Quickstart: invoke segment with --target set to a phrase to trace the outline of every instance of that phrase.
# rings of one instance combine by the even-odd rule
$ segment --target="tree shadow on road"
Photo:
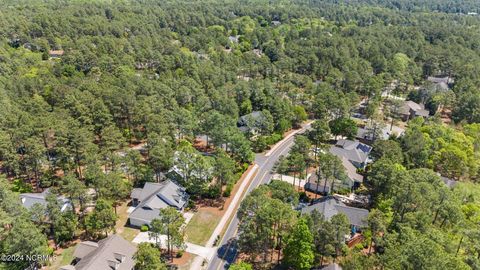
[[[226,261],[225,269],[229,269],[228,268],[229,265],[235,262],[238,252],[238,247],[237,240],[234,238],[230,238],[227,243],[219,247],[217,251],[217,256],[225,261]]]

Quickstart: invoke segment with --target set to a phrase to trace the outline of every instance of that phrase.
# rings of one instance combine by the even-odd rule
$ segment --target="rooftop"
[[[188,198],[184,188],[170,180],[163,181],[165,182],[157,183],[147,182],[142,189],[137,188],[132,190],[131,197],[139,201],[140,202],[136,208],[132,212],[129,217],[149,222],[153,219],[158,217],[160,212],[159,210],[170,206],[178,209],[182,209],[186,205]]]
[[[46,199],[47,195],[51,192],[50,189],[46,188],[42,193],[24,193],[20,194],[21,203],[25,208],[30,209],[33,205],[38,204],[45,206],[47,205],[47,201]],[[66,209],[70,204],[70,201],[66,198],[62,196],[58,196],[58,199],[62,206],[62,211]]]
[[[79,243],[74,253],[74,257],[80,260],[73,267],[69,265],[61,267],[62,270],[69,270],[73,269],[78,270],[103,270],[107,269],[126,270],[132,270],[135,264],[133,257],[136,251],[136,247],[118,235],[114,234],[101,240],[97,243],[89,241]]]
[[[331,146],[329,152],[341,158],[345,158],[350,161],[360,164],[364,163],[368,160],[368,156],[372,149],[372,147],[362,143],[358,141],[346,140],[342,139],[338,140],[335,146]]]
[[[332,197],[326,197],[319,202],[312,205],[306,207],[302,209],[302,213],[310,213],[315,210],[322,214],[325,219],[329,220],[335,215],[341,213],[345,214],[349,218],[350,224],[359,227],[366,227],[367,225],[366,218],[368,217],[369,211],[365,209],[347,206],[336,198]]]
[[[410,115],[412,110],[415,114],[415,116],[419,116],[428,117],[429,115],[429,111],[427,110],[425,110],[424,105],[416,103],[416,102],[409,100],[405,102],[401,109],[401,113],[406,115]]]

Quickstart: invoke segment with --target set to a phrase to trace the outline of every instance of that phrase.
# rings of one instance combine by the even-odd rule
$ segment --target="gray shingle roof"
[[[341,157],[342,164],[345,169],[346,172],[349,179],[355,182],[363,182],[363,176],[357,173],[357,171],[356,167],[352,165],[352,164],[347,158],[343,157]]]
[[[76,248],[73,255],[76,258],[82,259],[83,258],[93,251],[98,248],[98,243],[90,241],[85,241],[80,243],[79,243]]]
[[[247,125],[248,121],[251,119],[254,121],[256,121],[263,117],[263,113],[260,111],[253,111],[252,113],[241,116],[238,121],[238,126],[243,126]]]
[[[416,102],[409,100],[402,105],[401,112],[403,114],[410,115],[410,113],[412,110],[415,114],[415,116],[419,116],[428,117],[429,115],[429,111],[427,110],[425,110],[424,105],[416,103]]]
[[[158,217],[160,210],[169,206],[181,209],[185,206],[188,200],[188,196],[184,188],[170,180],[159,183],[146,182],[142,190],[133,192],[131,194],[138,197],[133,197],[140,201],[139,205],[135,208],[129,216],[131,218],[145,221],[149,224],[151,220]]]
[[[114,234],[102,240],[97,243],[98,247],[94,249],[84,256],[75,266],[75,270],[106,270],[110,269],[123,270],[132,270],[135,264],[133,257],[136,251],[136,247],[118,235]],[[90,244],[77,247],[82,249]],[[117,266],[117,268],[112,268],[113,264]]]
[[[309,178],[307,183],[305,185],[305,189],[317,193],[330,193],[330,189],[331,185],[327,183],[326,185],[324,180],[322,180],[317,184],[316,182],[317,178],[316,174],[312,174]]]
[[[33,205],[38,204],[44,206],[48,205],[47,204],[46,196],[50,193],[50,189],[46,189],[41,193],[24,193],[20,194],[21,203],[25,208],[30,209]],[[58,196],[59,201],[62,206],[62,212],[66,207],[70,205],[70,200],[62,196]]]
[[[360,163],[364,163],[368,160],[368,155],[373,148],[369,146],[358,141],[347,140],[338,140],[335,146],[331,146],[329,152],[341,158],[343,157],[350,161]]]
[[[321,179],[317,185],[317,179],[318,177],[316,173],[312,173],[308,179],[308,181],[305,185],[305,188],[309,190],[314,192],[325,193],[329,193],[330,189],[331,183],[327,183],[326,186],[324,179]],[[347,175],[351,182],[349,183],[350,187],[353,185],[353,182],[363,182],[363,176],[357,173],[356,171],[356,167],[352,165],[353,164],[344,157],[340,157],[342,164],[345,169]],[[338,184],[334,186],[338,186]],[[317,186],[318,184],[318,188],[317,190]]]
[[[345,214],[349,218],[350,224],[359,227],[366,227],[367,225],[366,220],[370,211],[364,209],[347,206],[334,197],[328,197],[315,204],[306,207],[302,209],[302,213],[310,213],[315,210],[322,214],[326,220],[330,220],[332,216],[341,213]]]
[[[132,188],[131,197],[132,199],[136,199],[138,200],[142,195],[142,193],[143,189],[139,188],[134,188],[133,190]]]
[[[450,77],[447,76],[443,77],[435,77],[431,76],[427,78],[427,80],[433,83],[438,84],[442,83],[445,84],[453,83],[454,81],[454,79]]]

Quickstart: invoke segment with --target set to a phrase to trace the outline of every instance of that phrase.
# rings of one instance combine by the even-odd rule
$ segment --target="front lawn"
[[[194,215],[186,227],[185,232],[187,236],[187,242],[188,242],[204,246],[210,237],[220,220],[222,216],[218,210],[214,208],[200,208]]]

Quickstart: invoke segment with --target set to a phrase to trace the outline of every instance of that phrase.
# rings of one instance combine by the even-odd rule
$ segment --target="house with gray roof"
[[[47,204],[47,199],[46,201],[47,196],[51,191],[47,188],[41,193],[24,193],[20,194],[20,199],[22,204],[25,208],[29,209],[34,206],[32,205],[38,204],[42,206],[46,206]],[[60,203],[62,212],[68,209],[71,209],[71,201],[63,196],[58,196],[58,200]]]
[[[309,177],[307,182],[305,185],[305,189],[315,193],[322,194],[327,194],[339,189],[344,188],[350,189],[350,188],[359,186],[359,184],[363,182],[363,176],[357,173],[357,169],[348,159],[344,157],[340,157],[341,161],[346,173],[347,177],[347,182],[343,181],[339,181],[334,184],[334,190],[330,190],[332,185],[326,183],[324,179],[318,180],[318,176],[315,172]]]
[[[137,248],[132,244],[117,234],[113,234],[106,238],[99,241],[100,242],[85,241],[78,244],[73,255],[74,259],[71,265],[62,266],[59,270],[106,270],[110,269],[119,270],[134,270],[135,262],[133,258]]]
[[[249,133],[253,135],[255,135],[259,133],[260,129],[259,127],[261,126],[263,121],[264,121],[265,116],[263,112],[261,111],[253,111],[253,112],[242,116],[238,119],[237,123],[237,127],[244,133]]]
[[[356,227],[354,228],[359,229],[367,227],[367,219],[369,211],[365,209],[352,207],[346,205],[342,202],[336,198],[330,196],[322,199],[318,202],[312,205],[306,207],[301,210],[302,214],[309,214],[315,211],[323,215],[326,220],[330,220],[333,216],[341,213],[345,214],[348,218],[351,226]]]
[[[281,25],[281,22],[277,20],[274,20],[270,23],[274,26],[278,26]]]
[[[454,79],[448,76],[440,77],[429,76],[427,79],[427,81],[431,82],[435,87],[436,89],[441,91],[445,91],[449,90],[454,82]]]
[[[357,140],[353,141],[353,140],[342,139],[337,141],[335,145],[330,147],[329,152],[334,155],[339,157],[341,159],[345,158],[352,163],[355,167],[360,168],[364,168],[369,161],[369,155],[372,149],[372,147],[368,145],[362,143]]]
[[[182,187],[171,180],[167,180],[160,183],[147,182],[142,189],[138,188],[133,189],[131,194],[132,204],[136,208],[129,214],[129,221],[130,225],[138,227],[145,225],[150,225],[152,220],[159,217],[160,210],[167,207],[173,207],[179,210],[182,210],[188,202],[188,195],[183,187]]]
[[[357,139],[369,142],[373,142],[377,139],[383,140],[387,140],[392,136],[396,138],[400,137],[404,134],[405,130],[401,128],[396,126],[392,126],[392,128],[390,125],[377,127],[375,130],[375,126],[369,125],[366,126],[358,128],[356,136]]]
[[[400,115],[403,121],[407,121],[416,117],[422,117],[426,118],[429,117],[429,111],[425,109],[424,105],[423,104],[419,104],[413,101],[409,100],[405,101],[403,105],[400,109]]]

